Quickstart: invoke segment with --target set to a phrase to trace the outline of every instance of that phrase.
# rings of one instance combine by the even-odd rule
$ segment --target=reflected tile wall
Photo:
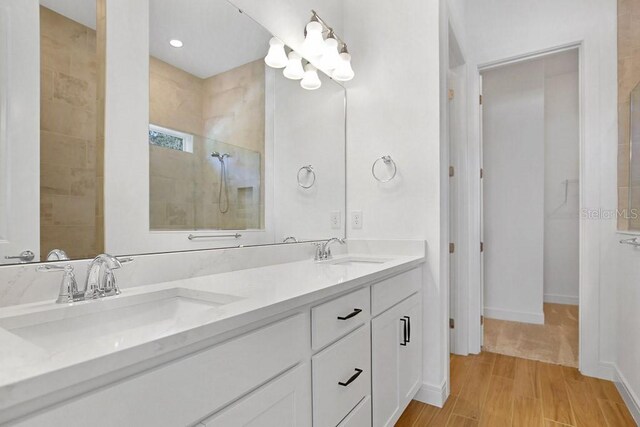
[[[150,228],[156,230],[239,229],[260,229],[264,221],[264,189],[262,183],[264,179],[265,78],[263,61],[259,60],[206,79],[201,79],[162,61],[150,58],[150,121],[154,124],[194,135],[193,153],[174,150],[150,145]],[[231,154],[225,161],[227,166],[229,208],[227,212],[220,212],[219,188],[221,177],[221,165],[218,159],[211,157],[213,151]]]
[[[99,219],[101,215],[101,205],[98,201],[99,185],[96,144],[98,131],[97,110],[97,47],[95,31],[44,7],[40,7],[41,55],[41,186],[41,253],[45,256],[53,248],[63,248],[71,258],[89,258],[102,251],[102,239],[98,238]]]
[[[631,92],[640,82],[640,1],[618,0],[618,126],[619,130],[618,153],[618,209],[623,210],[629,208],[640,209],[640,163],[630,165],[630,98]],[[640,230],[640,218],[629,220],[618,216],[618,230]],[[636,160],[640,152],[640,139],[637,139],[636,150]],[[635,173],[636,177],[630,176]]]

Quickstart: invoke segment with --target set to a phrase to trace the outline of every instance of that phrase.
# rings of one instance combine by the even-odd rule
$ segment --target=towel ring
[[[388,182],[394,179],[397,173],[397,165],[392,159],[390,155],[384,155],[376,160],[373,164],[371,170],[373,177],[378,181],[384,183]],[[387,179],[381,179],[376,175],[375,170],[376,164],[381,161],[387,166],[391,165],[393,168],[393,174]]]
[[[312,187],[315,183],[316,179],[316,175],[314,169],[312,165],[305,165],[307,166],[302,166],[298,171],[297,176],[297,180],[298,184],[301,188],[308,189]],[[301,173],[304,169],[307,173],[308,176],[310,174],[314,177],[309,185],[304,185],[301,181]]]

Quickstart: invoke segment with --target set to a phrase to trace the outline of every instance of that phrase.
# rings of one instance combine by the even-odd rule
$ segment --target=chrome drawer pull
[[[357,315],[361,312],[362,312],[362,309],[355,308],[354,311],[346,316],[338,316],[337,319],[342,320],[347,320]]]
[[[346,382],[338,382],[339,385],[342,386],[346,387],[347,386],[357,379],[359,375],[363,372],[363,370],[358,368],[355,368],[356,373],[351,376]]]

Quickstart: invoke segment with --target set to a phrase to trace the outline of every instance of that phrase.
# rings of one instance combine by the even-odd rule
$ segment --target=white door
[[[416,294],[411,298],[400,303],[372,320],[372,383],[373,405],[373,427],[392,426],[399,418],[421,381],[422,346],[421,313],[420,295]]]
[[[311,416],[311,376],[309,364],[305,363],[300,365],[237,402],[210,418],[202,422],[199,426],[214,427],[301,427],[310,427],[312,423]]]
[[[458,294],[457,271],[457,257],[456,252],[461,249],[457,236],[458,210],[458,190],[456,172],[458,172],[457,155],[457,148],[455,142],[456,134],[458,127],[456,111],[457,77],[453,71],[449,70],[448,75],[449,90],[448,91],[448,124],[449,162],[450,166],[449,173],[449,238],[450,242],[454,247],[454,251],[449,253],[449,316],[454,322],[457,317]],[[456,339],[457,333],[456,329],[450,327],[449,348],[449,353],[458,353]],[[460,327],[460,321],[457,326]]]
[[[0,4],[0,264],[34,261],[39,261],[39,217],[40,213],[39,206],[39,129],[40,125],[39,84],[40,79],[39,18],[39,2],[35,0],[3,0]]]
[[[415,394],[421,385],[422,381],[422,315],[420,295],[415,295],[403,304],[402,313],[402,318],[406,320],[407,334],[407,344],[400,349],[400,397],[401,403],[408,404]]]

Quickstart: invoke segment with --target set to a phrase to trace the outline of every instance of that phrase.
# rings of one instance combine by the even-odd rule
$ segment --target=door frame
[[[469,190],[469,245],[468,249],[469,259],[468,293],[469,297],[469,319],[479,319],[483,314],[483,257],[479,249],[482,241],[482,200],[481,181],[479,172],[482,167],[482,128],[480,103],[481,85],[481,72],[495,68],[569,50],[577,49],[578,53],[579,105],[579,179],[581,183],[579,190],[579,209],[581,213],[585,207],[585,173],[586,169],[585,148],[585,119],[584,48],[582,40],[538,51],[526,53],[481,64],[477,64],[469,69],[468,111],[469,121],[468,167],[470,172],[467,183]],[[579,222],[579,364],[580,371],[603,377],[609,376],[594,368],[591,360],[597,360],[597,355],[592,350],[597,347],[597,332],[593,330],[594,322],[589,319],[597,308],[592,299],[588,299],[587,279],[590,275],[587,260],[587,243],[585,227],[585,221],[582,217]],[[481,322],[470,321],[468,331],[469,353],[477,354],[481,351],[483,332]],[[470,173],[478,170],[478,174]]]

